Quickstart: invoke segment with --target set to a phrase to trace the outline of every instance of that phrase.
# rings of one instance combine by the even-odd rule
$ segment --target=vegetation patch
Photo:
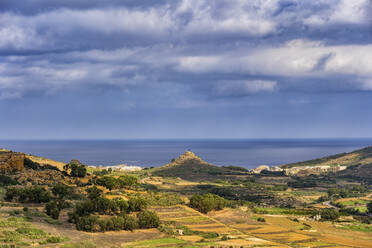
[[[187,243],[186,241],[174,238],[161,238],[163,239],[158,239],[142,241],[135,242],[123,244],[122,247],[123,248],[141,248],[160,247],[165,247],[163,246],[172,247],[176,247],[170,245],[178,245]]]
[[[349,230],[355,231],[368,232],[372,232],[372,225],[367,224],[363,224],[362,223],[358,224],[354,224],[341,226],[337,227],[338,229]]]

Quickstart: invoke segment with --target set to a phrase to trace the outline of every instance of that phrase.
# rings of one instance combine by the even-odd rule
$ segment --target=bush
[[[32,187],[21,188],[17,187],[13,187],[7,188],[6,195],[5,193],[5,198],[8,202],[9,201],[15,200],[23,203],[29,202],[27,203],[42,203],[49,202],[51,198],[50,192],[40,186],[30,186]]]
[[[18,182],[10,177],[5,175],[0,175],[0,186],[1,186],[17,185],[18,183]]]
[[[260,217],[258,217],[257,220],[259,222],[266,222],[266,220],[264,218]]]
[[[65,172],[72,177],[79,177],[81,178],[86,176],[87,172],[87,167],[79,162],[74,160],[64,166],[64,168]]]
[[[129,175],[123,175],[118,178],[117,178],[110,176],[105,176],[96,180],[96,184],[101,186],[105,187],[111,191],[113,189],[118,189],[138,185],[138,181],[137,177]]]
[[[76,226],[77,230],[92,232],[99,230],[99,226],[98,223],[99,217],[97,216],[84,216],[79,218],[78,218],[76,222]]]
[[[53,194],[58,198],[61,199],[67,198],[67,197],[72,195],[72,188],[68,186],[61,183],[57,183],[59,184],[54,185],[52,189]]]
[[[136,219],[132,216],[128,215],[122,215],[121,216],[124,220],[123,227],[122,229],[124,230],[128,230],[132,231],[137,228],[138,228],[138,223]]]
[[[147,200],[141,197],[137,197],[135,198],[130,198],[128,202],[129,206],[129,210],[135,212],[141,211],[146,209],[148,204]]]
[[[147,211],[143,211],[137,214],[139,227],[142,228],[155,228],[159,227],[160,223],[160,219],[159,218],[155,212]]]
[[[367,208],[368,212],[372,214],[372,201],[367,204]]]
[[[49,201],[45,206],[45,208],[46,214],[54,219],[58,219],[61,209],[57,202],[55,201]]]
[[[69,239],[67,238],[65,238],[57,236],[51,236],[47,238],[46,241],[48,243],[60,243],[65,241]]]
[[[207,213],[212,210],[220,210],[227,206],[227,200],[219,196],[213,194],[207,193],[209,194],[201,195],[195,195],[191,197],[190,202],[190,206],[195,209],[203,213]]]
[[[92,187],[87,189],[88,197],[91,201],[92,200],[96,199],[102,196],[103,192],[103,191],[99,189],[95,186]]]
[[[333,221],[338,219],[340,216],[339,212],[337,210],[333,209],[324,209],[319,213],[321,216],[321,220],[329,221]]]

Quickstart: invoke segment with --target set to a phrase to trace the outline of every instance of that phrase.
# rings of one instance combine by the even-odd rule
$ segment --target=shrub
[[[65,241],[69,239],[68,238],[64,238],[59,236],[51,236],[47,238],[46,241],[48,243],[60,243]]]
[[[17,232],[22,235],[25,236],[30,239],[38,239],[42,238],[46,236],[46,233],[42,230],[34,228],[28,227],[19,227],[21,228],[17,228],[16,231]]]
[[[223,198],[219,196],[213,194],[207,193],[209,194],[201,195],[195,195],[191,197],[190,202],[190,206],[195,209],[203,213],[207,213],[212,210],[220,210],[224,208],[227,204],[227,201]]]
[[[367,209],[369,213],[372,213],[372,201],[367,204]]]
[[[76,222],[76,226],[77,230],[92,232],[99,230],[98,222],[99,218],[98,216],[85,216],[78,218]]]
[[[17,185],[18,183],[18,182],[10,177],[5,175],[0,175],[0,186],[1,186]]]
[[[339,212],[337,210],[333,209],[325,209],[321,210],[319,214],[321,215],[321,220],[329,221],[333,221],[338,219],[340,216]]]
[[[49,202],[51,198],[50,194],[47,190],[40,186],[33,186],[29,187],[23,188],[13,187],[8,187],[5,196],[5,200],[10,201],[14,200],[14,199],[23,203],[27,202],[32,203],[42,203]]]
[[[53,194],[58,198],[61,199],[63,199],[67,197],[72,195],[72,191],[71,187],[68,186],[61,183],[57,183],[59,184],[54,185],[52,189]]]
[[[110,176],[104,176],[101,178],[99,178],[96,180],[96,184],[100,185],[104,187],[105,187],[111,191],[113,189],[118,189],[126,187],[130,187],[138,184],[138,180],[137,177],[129,175],[123,175],[118,178],[117,178]]]
[[[257,220],[259,222],[266,222],[266,220],[264,218],[260,217],[258,217]]]
[[[67,163],[64,167],[65,172],[71,176],[72,177],[79,177],[81,178],[86,176],[87,172],[87,167],[84,165],[78,162],[73,160],[68,165]]]
[[[58,219],[59,217],[59,216],[61,209],[56,201],[52,201],[48,202],[45,206],[45,210],[47,214],[48,215],[54,219]]]
[[[135,198],[130,198],[128,202],[129,206],[129,210],[135,212],[141,211],[146,209],[148,204],[147,200],[141,197],[137,197]]]
[[[142,228],[155,228],[159,227],[160,223],[160,219],[159,218],[155,212],[147,211],[143,211],[137,214],[139,227]]]
[[[102,196],[103,192],[101,189],[99,189],[95,186],[92,187],[87,189],[88,197],[91,201],[92,200],[96,199]]]

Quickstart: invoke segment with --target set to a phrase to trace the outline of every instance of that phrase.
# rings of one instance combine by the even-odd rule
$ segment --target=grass
[[[164,221],[173,221],[183,223],[198,223],[206,221],[210,221],[211,220],[207,218],[202,216],[191,216],[193,217],[188,217],[172,218],[165,218]]]
[[[368,209],[366,208],[368,207],[361,206],[359,207],[355,207],[354,209],[359,211],[361,213],[366,213]]]
[[[0,242],[6,243],[8,244],[0,244],[0,248],[5,247],[21,247],[30,246],[29,242],[32,240],[43,245],[51,243],[59,243],[64,242],[70,239],[66,237],[52,236],[46,232],[40,229],[33,227],[31,223],[27,222],[26,223],[27,217],[16,217],[12,216],[12,217],[0,219],[0,228],[1,232],[0,235]]]
[[[253,209],[253,212],[258,214],[262,214],[281,215],[311,215],[315,213],[315,211],[311,210],[299,209],[281,208],[271,208],[257,207]]]
[[[77,242],[65,244],[61,247],[63,248],[96,248],[96,245],[93,243],[89,241],[79,241],[81,242]]]
[[[20,227],[22,228],[17,228],[16,231],[17,232],[25,237],[29,238],[30,239],[39,239],[47,237],[47,233],[46,233],[42,230],[36,228],[30,227]]]
[[[143,248],[160,247],[172,245],[178,245],[187,243],[186,241],[173,238],[161,238],[163,239],[158,239],[141,241],[124,244],[121,246],[124,248]]]
[[[341,201],[337,202],[337,204],[342,206],[343,207],[353,206],[360,205],[364,205],[368,203],[370,201],[362,200],[352,200],[348,201]]]
[[[372,225],[364,224],[354,224],[352,225],[347,225],[340,227],[338,227],[338,229],[349,230],[355,231],[368,232],[372,232]]]
[[[25,219],[20,217],[10,217],[6,219],[0,219],[0,228],[14,228],[27,227],[31,226],[31,224],[27,222],[25,222]]]

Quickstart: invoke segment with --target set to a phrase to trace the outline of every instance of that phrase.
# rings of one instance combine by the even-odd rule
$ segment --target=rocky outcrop
[[[264,170],[266,170],[270,171],[270,167],[267,165],[261,165],[257,167],[258,168],[252,169],[252,171],[253,173],[258,174],[262,172]]]
[[[17,171],[22,171],[24,168],[24,164],[25,154],[8,151],[0,151],[0,171],[4,173],[8,172]]]
[[[213,165],[203,160],[199,157],[190,151],[186,151],[185,153],[181,155],[177,158],[173,159],[170,163],[152,170],[152,174],[156,176],[169,177],[178,177],[187,180],[195,181],[208,180],[215,180],[219,177],[223,177],[227,173],[231,173],[231,170]]]

